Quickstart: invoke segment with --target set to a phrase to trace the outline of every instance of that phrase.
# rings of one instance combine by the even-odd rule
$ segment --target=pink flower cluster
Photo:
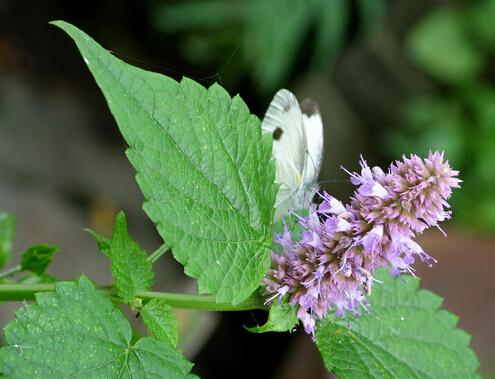
[[[286,297],[290,305],[297,308],[297,314],[307,333],[314,335],[317,320],[324,318],[331,309],[339,316],[348,311],[358,315],[361,308],[366,306],[366,296],[370,294],[374,281],[373,271],[381,267],[390,267],[390,274],[413,273],[413,265],[418,259],[431,265],[434,261],[413,239],[416,235],[450,217],[448,200],[453,188],[459,187],[458,171],[453,171],[443,157],[443,153],[429,153],[428,159],[422,159],[415,155],[392,164],[386,174],[378,166],[371,169],[361,157],[361,173],[350,173],[352,183],[358,186],[349,204],[345,205],[326,193],[322,193],[320,206],[310,206],[308,216],[298,218],[303,230],[295,242],[287,226],[282,234],[275,236],[275,242],[281,245],[283,254],[272,252],[272,266],[264,280],[265,293],[268,297],[267,303]]]

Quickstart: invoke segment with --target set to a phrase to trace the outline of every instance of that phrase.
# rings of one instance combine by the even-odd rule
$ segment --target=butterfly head
[[[296,208],[297,209],[308,208],[312,201],[314,196],[318,192],[318,187],[316,182],[311,183],[304,183],[293,191],[292,194]]]

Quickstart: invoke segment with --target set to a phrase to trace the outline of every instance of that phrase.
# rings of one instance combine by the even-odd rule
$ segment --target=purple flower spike
[[[346,210],[343,204],[338,200],[332,196],[331,197],[328,193],[324,192],[323,195],[320,195],[323,201],[319,204],[318,212],[322,214],[332,214],[339,215],[346,212]]]
[[[281,245],[284,251],[289,251],[292,247],[293,243],[292,240],[292,236],[286,224],[284,222],[284,232],[281,234],[276,234],[274,238],[274,242]]]
[[[450,218],[448,201],[453,188],[459,188],[458,171],[453,171],[443,157],[443,153],[435,152],[423,160],[414,154],[392,164],[386,173],[378,167],[371,168],[361,156],[361,174],[350,173],[352,183],[358,186],[348,206],[326,193],[320,194],[321,202],[319,206],[309,206],[309,216],[298,219],[304,230],[297,238],[300,242],[294,242],[287,226],[281,235],[276,235],[274,241],[282,246],[283,254],[272,253],[272,266],[264,280],[267,303],[286,297],[290,305],[297,308],[297,315],[308,334],[314,335],[317,322],[333,310],[337,316],[342,316],[349,312],[358,316],[362,309],[366,310],[366,298],[371,292],[375,270],[389,265],[391,276],[406,273],[414,274],[413,264],[419,260],[431,265],[435,261],[412,239],[431,225],[440,228],[438,223]]]

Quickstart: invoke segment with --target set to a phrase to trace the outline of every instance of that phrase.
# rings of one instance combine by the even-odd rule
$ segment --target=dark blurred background
[[[495,377],[495,206],[495,0],[461,1],[403,0],[312,0],[54,1],[0,0],[0,210],[15,212],[18,222],[15,248],[18,253],[32,243],[47,242],[61,247],[50,273],[61,278],[72,278],[83,272],[103,284],[111,281],[106,262],[82,228],[89,227],[109,236],[115,212],[123,208],[128,215],[131,233],[150,251],[159,246],[160,240],[141,208],[142,197],[134,180],[134,173],[123,154],[125,147],[103,98],[70,38],[47,23],[60,18],[77,25],[126,62],[179,79],[186,75],[207,86],[218,81],[233,95],[239,93],[257,116],[262,117],[274,93],[282,86],[291,89],[299,98],[312,97],[320,103],[325,125],[325,154],[320,179],[325,190],[344,199],[353,191],[339,165],[355,171],[360,152],[373,165],[387,166],[390,161],[412,152],[424,155],[431,149],[443,149],[454,167],[460,170],[464,187],[453,196],[454,220],[447,223],[448,240],[436,229],[425,234],[420,243],[440,262],[432,269],[418,268],[424,286],[445,297],[445,307],[460,316],[460,326],[473,335],[472,343],[481,360],[484,376]],[[205,378],[328,378],[310,339],[301,332],[289,335],[251,335],[242,327],[264,322],[265,314],[252,312],[218,314],[178,311],[182,332],[182,350],[196,363],[195,372]],[[183,275],[181,266],[168,256],[159,260],[157,290],[195,292],[194,283]],[[13,316],[14,305],[0,305],[1,327]]]

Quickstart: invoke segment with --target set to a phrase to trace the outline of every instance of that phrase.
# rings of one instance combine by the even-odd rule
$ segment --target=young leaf
[[[127,303],[131,303],[135,295],[136,291],[149,289],[153,282],[152,264],[147,260],[147,254],[128,234],[126,218],[124,212],[119,212],[116,217],[110,247],[108,254],[111,261],[110,269],[115,279],[114,284],[120,297]]]
[[[175,314],[167,303],[159,299],[152,299],[151,301],[147,302],[141,311],[141,315],[149,333],[158,339],[168,343],[175,348],[178,342],[178,322]]]
[[[466,12],[452,7],[440,7],[434,11],[429,13],[422,19],[418,23],[410,33],[406,44],[412,59],[421,67],[436,78],[448,84],[454,85],[468,83],[473,80],[476,75],[480,74],[485,66],[486,60],[482,50],[476,47],[476,39],[471,38],[466,28]]]
[[[30,271],[34,273],[39,276],[43,275],[47,268],[52,262],[52,256],[59,251],[59,248],[46,244],[40,244],[29,247],[23,254],[21,260],[21,271]]]
[[[14,216],[8,213],[2,212],[0,215],[0,268],[6,264],[10,258],[12,254],[13,238],[15,226],[15,220]]]
[[[140,338],[136,343],[131,344],[132,331],[130,325],[120,310],[116,309],[110,301],[96,289],[89,279],[82,277],[75,282],[57,282],[55,293],[40,293],[36,295],[37,304],[28,305],[16,311],[16,319],[10,322],[5,329],[6,346],[0,349],[0,373],[10,378],[62,378],[75,377],[108,378],[141,378],[145,377],[164,378],[191,378],[190,370],[193,366],[168,344],[153,337]]]
[[[87,231],[93,238],[94,238],[97,244],[97,246],[100,252],[107,256],[109,255],[111,240],[110,240],[103,236],[88,228],[83,230]]]
[[[376,285],[370,298],[370,312],[364,314],[355,320],[347,320],[327,318],[322,326],[318,327],[316,336],[317,344],[327,369],[342,379],[351,378],[430,378],[435,379],[446,378],[477,378],[478,361],[474,353],[469,347],[470,336],[456,327],[457,317],[450,313],[440,309],[442,299],[431,292],[419,289],[419,280],[409,276],[391,278],[384,270],[377,277],[384,283]]]
[[[268,318],[267,322],[263,325],[249,328],[245,328],[249,331],[253,333],[280,332],[292,331],[297,324],[298,320],[295,308],[286,303],[280,302],[274,302],[270,309]]]
[[[198,279],[199,292],[214,294],[217,302],[238,304],[252,293],[260,284],[269,266],[268,250],[272,238],[270,228],[276,191],[274,180],[274,166],[271,160],[271,139],[261,134],[260,123],[238,96],[232,98],[216,83],[208,89],[186,78],[179,83],[165,76],[131,66],[113,56],[84,33],[68,23],[57,21],[53,23],[63,29],[73,38],[102,91],[122,133],[130,147],[126,152],[137,173],[137,181],[146,199],[144,209],[157,226],[159,233],[172,249],[175,258],[184,265],[186,274]]]

